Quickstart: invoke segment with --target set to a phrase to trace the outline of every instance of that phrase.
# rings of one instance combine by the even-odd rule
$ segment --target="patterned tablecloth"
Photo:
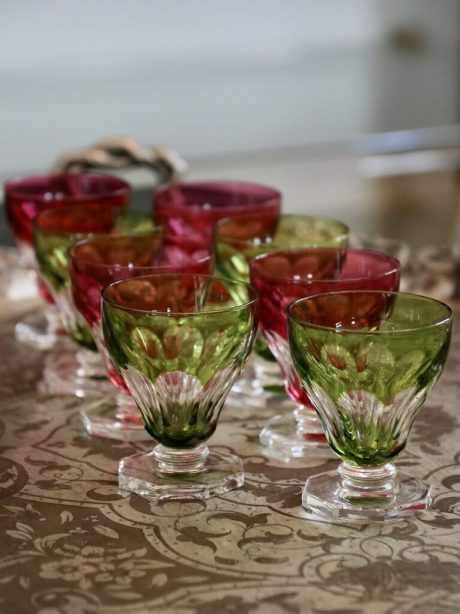
[[[68,397],[45,397],[37,393],[44,355],[14,342],[11,319],[0,324],[0,613],[74,614],[99,612],[110,614],[176,613],[225,614],[315,613],[432,614],[460,612],[460,426],[459,393],[460,334],[456,334],[445,374],[417,419],[408,448],[397,464],[433,483],[434,509],[417,518],[383,526],[348,527],[308,522],[301,515],[300,492],[307,475],[336,466],[336,461],[320,461],[288,466],[265,457],[257,439],[262,423],[276,408],[264,410],[242,406],[226,406],[212,445],[234,451],[245,459],[246,482],[243,488],[205,502],[155,504],[137,496],[122,497],[117,491],[117,460],[149,444],[130,444],[90,438],[83,433],[78,411],[80,402]]]

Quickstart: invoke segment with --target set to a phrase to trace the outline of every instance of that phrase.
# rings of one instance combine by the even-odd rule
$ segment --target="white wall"
[[[128,134],[146,143],[162,143],[173,146],[186,156],[339,140],[364,132],[446,124],[457,122],[457,52],[455,47],[458,28],[456,0],[209,0],[78,0],[1,0],[0,13],[0,174],[45,168],[65,149],[87,145],[106,135]],[[423,54],[397,54],[385,45],[389,31],[400,24],[418,26],[427,34],[428,48]]]

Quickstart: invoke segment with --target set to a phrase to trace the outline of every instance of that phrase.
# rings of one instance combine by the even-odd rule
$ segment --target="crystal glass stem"
[[[195,473],[203,471],[206,461],[209,455],[209,448],[205,445],[201,445],[189,450],[169,448],[159,443],[153,450],[153,454],[159,464],[159,470],[164,473],[174,474],[183,473]]]
[[[358,502],[365,499],[368,502],[373,499],[377,502],[382,503],[385,499],[389,500],[395,493],[396,476],[397,472],[396,468],[391,462],[381,466],[373,467],[362,467],[354,466],[343,461],[338,468],[338,472],[340,476],[340,488],[338,494],[340,498],[348,503]]]

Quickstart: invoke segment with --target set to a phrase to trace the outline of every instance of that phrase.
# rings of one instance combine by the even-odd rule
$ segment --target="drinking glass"
[[[399,262],[387,254],[366,250],[354,249],[317,248],[313,249],[297,249],[278,251],[256,257],[250,264],[252,284],[259,290],[259,314],[260,328],[284,375],[286,392],[295,405],[294,411],[274,416],[263,429],[260,436],[261,443],[270,448],[273,454],[287,461],[292,458],[307,457],[316,454],[330,455],[322,427],[294,369],[289,350],[287,328],[287,307],[295,299],[318,293],[339,290],[397,290],[399,282]]]
[[[166,272],[184,272],[202,274],[212,273],[214,261],[212,252],[200,243],[168,236],[160,226],[150,233],[141,235],[95,236],[76,244],[69,250],[69,270],[74,304],[86,322],[89,328],[104,362],[107,375],[114,386],[113,394],[102,400],[82,406],[81,413],[85,427],[89,434],[99,436],[124,440],[145,439],[146,435],[140,414],[128,391],[124,382],[114,367],[107,352],[101,326],[101,293],[104,287],[116,281],[151,274]]]
[[[57,174],[33,176],[9,180],[5,185],[5,208],[8,224],[24,266],[36,277],[36,263],[33,249],[32,222],[40,211],[65,205],[77,205],[93,203],[109,204],[113,206],[124,207],[128,204],[130,197],[130,187],[126,182],[116,177],[86,173],[79,174]],[[37,280],[40,294],[46,305],[44,314],[30,314],[17,324],[15,330],[16,336],[20,341],[41,349],[49,349],[56,342],[59,326],[52,298],[44,284]]]
[[[348,227],[343,223],[335,219],[305,215],[297,215],[285,214],[278,216],[264,212],[256,214],[246,214],[223,219],[214,226],[214,237],[217,269],[222,276],[241,281],[249,281],[249,262],[258,255],[287,248],[326,247],[346,247],[348,239]],[[231,396],[258,405],[264,404],[266,400],[265,390],[283,390],[281,373],[275,358],[264,341],[261,334],[256,339],[253,354],[249,363],[232,390]]]
[[[217,277],[185,274],[148,276],[114,283],[103,290],[103,328],[108,350],[115,366],[136,402],[142,415],[146,430],[157,443],[151,452],[137,454],[123,459],[119,466],[119,483],[121,488],[150,498],[187,497],[204,498],[230,490],[243,484],[244,478],[242,461],[236,456],[208,449],[206,443],[215,430],[225,399],[251,350],[256,328],[255,308],[257,292],[246,284],[224,281]]]
[[[417,413],[443,370],[450,342],[452,314],[448,306],[433,299],[410,294],[373,291],[346,291],[322,294],[297,300],[289,308],[289,338],[293,361],[303,385],[313,403],[323,425],[329,445],[342,461],[337,471],[323,473],[307,479],[302,498],[303,505],[310,519],[335,522],[391,521],[427,509],[430,502],[429,485],[398,471],[392,462],[405,448],[409,433]]]
[[[275,189],[262,185],[244,182],[228,181],[208,181],[206,182],[188,182],[172,184],[157,189],[153,195],[153,211],[155,223],[166,227],[171,234],[203,241],[210,246],[212,242],[212,227],[220,219],[245,213],[256,213],[264,212],[273,216],[278,216],[281,208],[281,194]]]
[[[110,204],[98,204],[88,203],[83,205],[73,205],[44,210],[37,215],[33,223],[33,242],[38,273],[54,302],[60,322],[73,344],[68,349],[60,343],[57,350],[49,354],[45,362],[43,378],[47,390],[52,393],[69,394],[81,397],[106,394],[110,384],[104,386],[105,374],[104,367],[91,334],[83,318],[75,308],[71,295],[68,267],[68,250],[71,245],[91,234],[106,234],[115,230],[121,209]]]

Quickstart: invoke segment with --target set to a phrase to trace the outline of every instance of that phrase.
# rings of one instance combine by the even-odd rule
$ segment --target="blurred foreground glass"
[[[217,223],[214,228],[214,236],[217,268],[220,274],[231,279],[249,282],[249,264],[254,257],[261,254],[288,248],[327,247],[346,247],[348,239],[348,227],[338,220],[306,215],[285,215],[277,216],[264,212],[256,214],[246,214],[224,219]],[[256,339],[252,359],[232,390],[232,397],[239,397],[246,402],[262,405],[267,398],[265,392],[282,386],[281,373],[274,357],[260,334]]]
[[[427,508],[430,502],[429,486],[397,470],[391,462],[405,447],[415,416],[442,372],[450,343],[452,314],[449,307],[435,300],[412,294],[358,291],[324,294],[298,300],[289,307],[289,341],[295,367],[306,391],[313,403],[324,427],[329,445],[342,461],[337,472],[329,472],[308,478],[303,493],[302,503],[311,519],[335,522],[360,522],[397,520],[402,517]]]
[[[318,293],[339,290],[397,290],[399,282],[399,261],[385,254],[368,250],[317,248],[286,250],[258,256],[251,261],[251,281],[259,292],[259,312],[260,328],[284,375],[286,392],[296,405],[294,412],[275,416],[267,423],[260,435],[261,443],[270,448],[273,454],[287,461],[291,458],[312,456],[312,454],[329,453],[322,427],[294,369],[289,350],[287,324],[287,306],[296,299]]]
[[[165,226],[170,234],[190,239],[203,241],[209,246],[212,242],[212,233],[213,225],[221,219],[245,213],[257,214],[263,212],[278,217],[281,207],[281,194],[276,190],[267,186],[243,182],[227,181],[211,181],[207,182],[190,182],[171,184],[156,190],[153,195],[153,216],[156,224]]]
[[[208,449],[206,442],[214,432],[227,395],[250,353],[256,330],[256,291],[246,284],[229,282],[224,285],[218,277],[183,274],[142,277],[112,284],[103,291],[103,326],[107,347],[114,364],[140,409],[146,430],[157,443],[152,452],[136,454],[121,461],[119,467],[119,483],[121,488],[150,498],[191,497],[204,498],[230,490],[243,484],[244,478],[242,461],[236,456]]]
[[[36,275],[36,262],[34,256],[32,223],[40,211],[65,205],[105,204],[117,207],[124,207],[128,205],[130,197],[130,187],[125,181],[112,176],[83,173],[81,174],[56,174],[28,177],[10,180],[5,185],[5,211],[10,230],[24,265],[32,275]],[[46,287],[38,281],[38,285],[41,296],[47,304],[44,314],[32,314],[16,325],[15,333],[19,340],[41,349],[49,349],[55,342],[59,325],[53,309],[53,300]]]
[[[140,235],[98,236],[78,243],[71,248],[69,254],[69,269],[73,299],[76,307],[88,326],[104,361],[107,375],[118,391],[116,397],[110,396],[99,402],[83,405],[81,412],[86,430],[92,435],[125,440],[146,439],[146,434],[139,411],[129,395],[123,380],[114,368],[107,351],[101,328],[101,293],[104,287],[116,281],[141,276],[158,273],[178,272],[202,274],[212,273],[214,261],[212,253],[200,243],[165,236],[163,228],[159,227],[148,234]]]
[[[84,205],[63,206],[42,211],[36,217],[33,223],[33,241],[38,273],[54,302],[59,320],[68,336],[75,345],[68,348],[61,345],[46,357],[43,378],[47,391],[54,394],[71,394],[79,397],[96,396],[107,393],[107,388],[104,384],[105,376],[104,366],[97,351],[91,333],[82,317],[76,309],[71,294],[68,267],[68,249],[75,243],[91,234],[107,234],[115,230],[121,210],[108,204],[95,204],[89,203]]]

